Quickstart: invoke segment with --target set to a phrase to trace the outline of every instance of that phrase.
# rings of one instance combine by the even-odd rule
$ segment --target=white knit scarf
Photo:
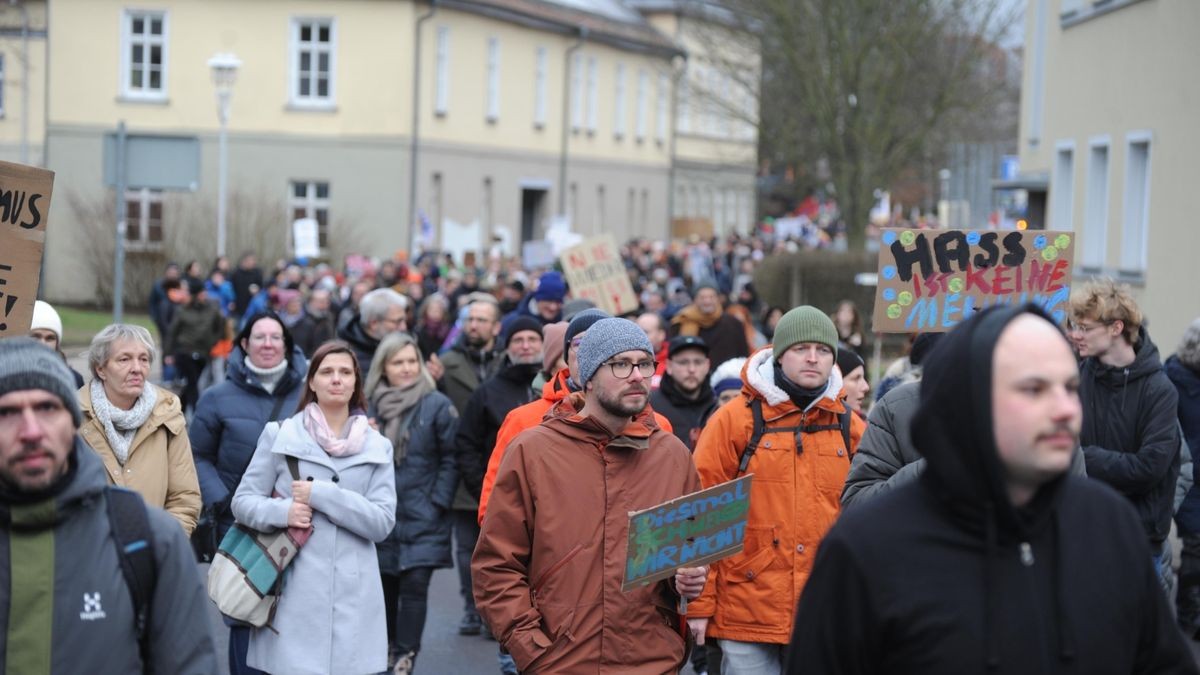
[[[132,441],[137,431],[148,419],[157,401],[156,388],[149,383],[145,384],[141,395],[130,410],[122,410],[113,405],[107,398],[102,382],[97,379],[93,379],[90,386],[93,413],[103,426],[106,437],[119,463],[123,466],[128,458]]]
[[[260,368],[256,366],[246,357],[244,364],[248,370],[258,376],[260,383],[269,394],[273,394],[276,387],[281,380],[288,368],[288,361],[285,359],[275,366],[271,368]]]

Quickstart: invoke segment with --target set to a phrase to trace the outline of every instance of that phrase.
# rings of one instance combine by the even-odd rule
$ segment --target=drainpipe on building
[[[414,261],[411,256],[415,250],[418,227],[418,209],[416,204],[419,148],[419,133],[420,103],[422,26],[436,14],[438,0],[430,0],[430,10],[420,17],[415,24],[412,112],[411,147],[409,194],[410,220],[409,247],[410,262]]]
[[[577,51],[583,47],[588,35],[588,29],[580,26],[578,37],[574,45],[568,48],[564,55],[563,101],[562,130],[558,184],[558,216],[566,216],[567,172],[568,152],[571,121],[570,115],[571,77],[572,58]]]
[[[667,202],[667,240],[669,241],[673,234],[674,207],[676,191],[677,171],[676,167],[677,159],[676,155],[678,126],[679,89],[681,81],[686,75],[687,56],[685,51],[684,55],[672,59],[672,90],[670,120],[668,189]],[[681,44],[682,34],[683,13],[679,13],[674,37],[676,45]]]
[[[29,36],[30,22],[27,4],[18,0],[9,0],[10,6],[19,7],[22,17],[21,37],[22,41],[22,72],[21,93],[22,99],[21,128],[20,163],[29,165],[29,101],[30,97],[29,90],[29,76],[30,72],[29,57]]]

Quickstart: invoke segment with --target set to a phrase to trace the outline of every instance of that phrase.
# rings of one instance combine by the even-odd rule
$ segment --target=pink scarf
[[[336,457],[354,455],[361,451],[369,425],[366,415],[352,415],[349,419],[349,432],[345,438],[341,438],[330,428],[324,415],[318,404],[314,402],[306,406],[303,415],[303,425],[305,429],[319,445],[323,449],[330,455]]]

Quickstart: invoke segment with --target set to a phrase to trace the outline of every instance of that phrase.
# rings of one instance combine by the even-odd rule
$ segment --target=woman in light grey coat
[[[395,525],[396,499],[391,443],[369,426],[365,414],[361,375],[355,355],[345,343],[330,342],[318,349],[311,360],[299,413],[281,423],[268,425],[233,499],[232,510],[239,523],[264,531],[286,527],[312,527],[312,534],[287,571],[272,625],[252,631],[247,661],[250,667],[277,674],[379,673],[386,669],[388,640],[375,543],[384,540]],[[287,455],[297,457],[300,481],[294,481],[287,464]]]

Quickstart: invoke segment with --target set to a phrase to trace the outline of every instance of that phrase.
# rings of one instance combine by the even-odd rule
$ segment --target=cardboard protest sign
[[[638,309],[638,301],[634,292],[623,261],[611,236],[607,235],[587,240],[560,253],[560,260],[573,297],[590,300],[600,309],[614,316],[619,316]]]
[[[1035,303],[1043,308],[1059,323],[1065,322],[1073,265],[1075,233],[1044,231],[922,230],[888,228],[882,231],[874,316],[874,330],[881,332],[941,332],[949,330],[976,312],[993,305]]]
[[[741,478],[672,500],[661,505],[630,514],[626,568],[622,589],[626,591],[673,576],[679,567],[695,567],[728,557],[743,550],[746,523],[748,515],[752,473]]]
[[[55,172],[34,167],[0,161],[0,337],[23,335],[29,331],[39,283],[46,229]]]

